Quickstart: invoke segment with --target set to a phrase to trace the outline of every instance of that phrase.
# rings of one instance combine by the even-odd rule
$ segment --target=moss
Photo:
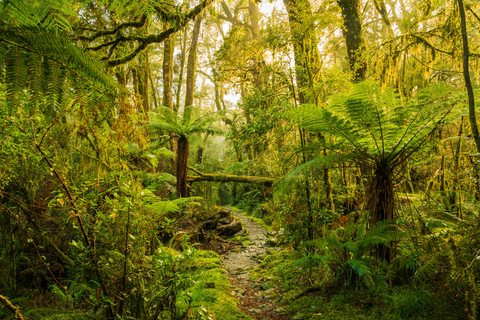
[[[190,305],[193,307],[193,318],[232,320],[236,319],[245,320],[253,320],[241,312],[237,305],[237,301],[232,295],[232,287],[227,276],[225,274],[225,270],[221,266],[220,256],[214,252],[208,251],[198,251],[195,256],[194,263],[201,266],[191,275],[193,286],[188,288],[182,293],[178,303],[179,310],[184,313]]]
[[[242,210],[236,207],[231,207],[232,210],[240,213],[248,219],[253,222],[258,224],[268,231],[274,231],[274,229],[266,224],[262,219],[251,216],[248,212]],[[237,220],[242,221],[236,217],[232,214]],[[243,221],[242,223],[242,227],[244,227]]]

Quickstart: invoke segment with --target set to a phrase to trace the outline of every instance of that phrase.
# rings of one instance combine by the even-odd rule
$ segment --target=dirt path
[[[231,252],[223,257],[223,264],[227,271],[230,281],[234,287],[234,291],[238,301],[239,308],[246,314],[255,319],[264,320],[291,319],[286,314],[285,309],[276,301],[280,294],[273,288],[265,290],[261,283],[250,281],[250,270],[259,266],[260,256],[266,255],[267,249],[265,245],[267,240],[267,230],[255,223],[249,220],[242,214],[229,208],[225,208],[242,221],[253,244],[246,247],[242,247],[239,252]]]

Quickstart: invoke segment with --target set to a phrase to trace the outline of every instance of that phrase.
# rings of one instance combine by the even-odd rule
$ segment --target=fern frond
[[[286,181],[296,177],[301,173],[311,168],[331,168],[339,164],[344,163],[350,159],[351,159],[355,156],[354,152],[349,154],[332,154],[316,158],[305,163],[297,167],[288,174],[284,179]]]
[[[112,79],[104,72],[104,66],[71,42],[68,35],[59,33],[54,34],[43,28],[33,26],[29,27],[25,26],[22,27],[0,26],[0,41],[6,44],[13,53],[21,51],[25,54],[27,53],[35,53],[42,56],[43,59],[51,60],[51,65],[69,70],[74,75],[79,77],[106,92],[112,91],[116,91],[116,86]],[[19,54],[17,53],[17,59],[13,61],[14,65],[8,64],[6,69],[16,69],[20,68],[25,70],[28,65],[25,60],[20,59]]]
[[[151,204],[147,206],[149,207],[155,211],[159,216],[163,215],[167,213],[177,213],[180,211],[180,207],[175,203],[171,201],[166,201],[160,200],[162,201],[157,201],[152,204]]]

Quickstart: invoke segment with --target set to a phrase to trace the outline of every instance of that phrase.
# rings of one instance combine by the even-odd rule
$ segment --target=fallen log
[[[234,219],[231,223],[224,225],[220,225],[214,230],[216,231],[218,235],[227,237],[232,236],[238,232],[242,230],[242,226],[240,222],[235,220]]]
[[[204,174],[193,168],[189,167],[189,169],[197,173],[199,176],[187,176],[187,182],[191,183],[199,181],[227,182],[237,182],[259,184],[264,185],[267,187],[271,187],[276,179],[269,178],[253,176],[231,175],[216,173],[218,174]]]

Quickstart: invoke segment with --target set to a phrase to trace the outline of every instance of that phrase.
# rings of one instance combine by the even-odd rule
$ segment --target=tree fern
[[[213,125],[217,119],[215,113],[207,113],[197,117],[193,117],[194,108],[190,106],[185,108],[183,115],[177,115],[174,111],[167,108],[163,108],[158,112],[150,113],[150,122],[147,126],[153,141],[157,142],[157,146],[161,146],[161,144],[167,140],[172,138],[172,134],[175,134],[174,138],[178,139],[177,157],[176,162],[177,184],[177,192],[184,198],[187,194],[187,176],[189,152],[189,144],[192,137],[199,134],[204,133],[208,135],[219,135],[223,133],[223,130]]]
[[[304,105],[290,112],[290,116],[302,127],[308,130],[331,134],[339,138],[341,143],[350,148],[350,154],[360,166],[372,169],[373,174],[367,187],[367,208],[370,212],[372,225],[379,221],[394,218],[394,201],[395,193],[394,189],[395,171],[405,160],[421,146],[429,134],[453,115],[452,110],[456,104],[452,89],[445,84],[440,83],[419,91],[416,96],[409,100],[400,97],[393,89],[387,88],[383,90],[374,82],[363,82],[353,86],[348,94],[342,94],[331,97],[330,102],[324,109],[311,105]]]

